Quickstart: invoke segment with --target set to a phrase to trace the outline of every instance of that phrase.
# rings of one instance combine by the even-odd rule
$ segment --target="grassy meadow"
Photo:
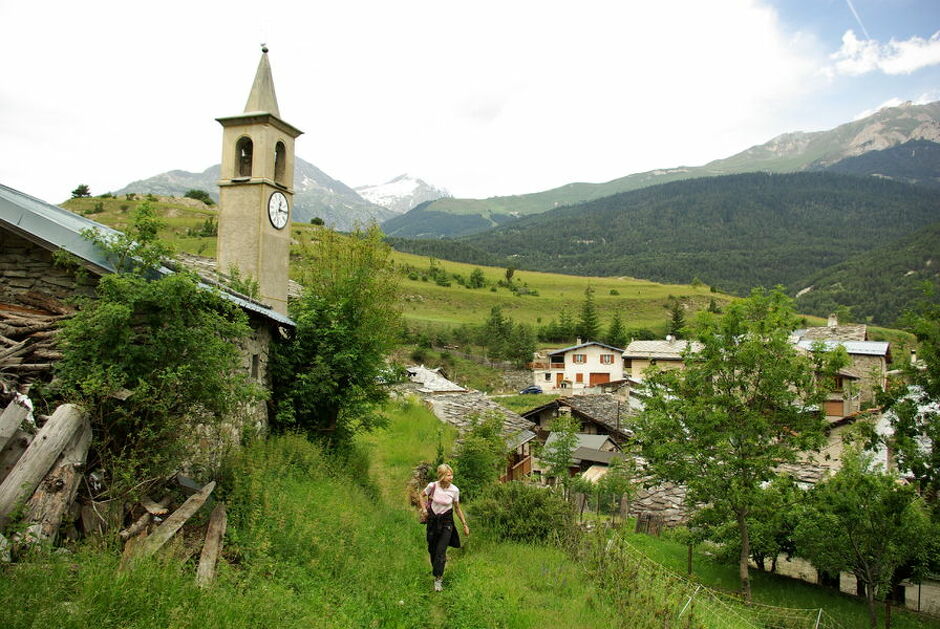
[[[513,279],[515,283],[536,294],[517,295],[497,283],[505,278],[505,269],[438,260],[395,251],[394,259],[402,270],[402,307],[405,318],[411,324],[431,330],[463,324],[478,324],[483,322],[493,306],[501,306],[504,314],[519,322],[535,325],[549,323],[564,307],[576,318],[586,288],[592,287],[602,323],[605,327],[614,311],[619,311],[626,328],[646,328],[664,334],[667,322],[666,304],[670,296],[681,298],[692,311],[706,307],[712,297],[720,304],[732,298],[709,290],[708,286],[667,285],[626,277],[587,277],[516,270]],[[212,257],[217,253],[215,235],[198,235],[208,220],[217,220],[217,208],[193,200],[155,197],[154,203],[167,226],[159,235],[179,252]],[[138,195],[132,201],[124,197],[113,199],[87,198],[71,199],[62,204],[65,208],[122,231],[129,226],[136,205],[148,199],[146,195]],[[469,289],[452,280],[451,286],[442,286],[429,279],[409,279],[409,269],[423,271],[433,265],[450,274],[458,274],[468,278],[475,268],[482,269],[486,284],[483,288]],[[295,222],[291,227],[294,243],[317,239],[320,227]],[[296,268],[291,275],[300,276]]]

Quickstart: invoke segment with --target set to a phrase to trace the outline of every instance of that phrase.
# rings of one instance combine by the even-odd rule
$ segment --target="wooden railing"
[[[516,480],[518,480],[531,473],[532,469],[532,456],[528,456],[517,463],[505,474],[500,477],[500,482],[506,482]]]

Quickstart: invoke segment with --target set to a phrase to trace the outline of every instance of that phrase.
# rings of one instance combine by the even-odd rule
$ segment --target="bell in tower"
[[[266,46],[262,45],[262,54],[244,112],[239,115],[216,119],[223,127],[223,145],[220,179],[220,208],[217,247],[218,271],[226,275],[236,268],[241,277],[250,277],[259,283],[259,299],[281,314],[287,314],[287,294],[290,239],[290,223],[293,205],[294,140],[303,132],[281,120]]]

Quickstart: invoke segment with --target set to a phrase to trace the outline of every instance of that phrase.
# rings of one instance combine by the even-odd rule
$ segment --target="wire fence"
[[[578,550],[582,560],[606,591],[614,593],[615,604],[622,616],[625,626],[641,629],[666,628],[711,629],[845,629],[823,609],[796,609],[745,602],[742,598],[694,582],[655,562],[620,536],[604,539],[599,535],[592,535]]]

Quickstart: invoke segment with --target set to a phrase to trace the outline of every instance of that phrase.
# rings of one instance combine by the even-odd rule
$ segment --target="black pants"
[[[433,576],[438,578],[443,576],[446,559],[447,546],[452,545],[452,536],[457,536],[454,530],[453,509],[439,515],[429,510],[427,525],[427,542],[432,568]]]

